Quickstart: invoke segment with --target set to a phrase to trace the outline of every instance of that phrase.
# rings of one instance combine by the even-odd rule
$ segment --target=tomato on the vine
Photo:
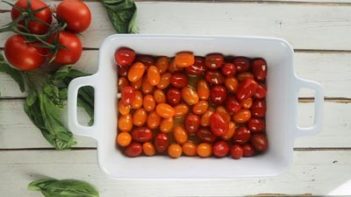
[[[77,62],[79,59],[81,55],[82,51],[82,45],[80,39],[75,34],[65,31],[63,31],[59,33],[58,38],[58,43],[60,48],[59,49],[55,55],[54,59],[54,63],[61,65],[73,64]]]

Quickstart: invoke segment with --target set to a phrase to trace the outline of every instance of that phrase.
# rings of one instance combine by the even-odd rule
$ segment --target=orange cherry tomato
[[[168,87],[170,83],[171,75],[172,77],[171,73],[167,73],[169,72],[165,73],[161,75],[159,83],[157,84],[157,88],[162,89],[164,89]]]
[[[187,133],[182,126],[176,126],[173,131],[175,141],[180,144],[184,144],[188,139],[188,137]]]
[[[189,105],[193,105],[197,103],[198,103],[199,99],[199,97],[197,93],[190,87],[184,87],[182,90],[182,97],[185,102]]]
[[[183,68],[178,67],[175,63],[175,59],[173,59],[175,58],[171,59],[168,69],[169,72],[172,73],[177,72],[175,71],[179,71]]]
[[[180,52],[178,53],[177,53],[174,60],[176,65],[178,66],[176,67],[183,68],[188,67],[194,64],[195,60],[195,57],[193,53],[191,52]]]
[[[145,142],[142,147],[143,149],[143,153],[147,156],[152,156],[156,154],[156,152],[155,148],[153,144],[149,142]]]
[[[143,101],[143,96],[141,92],[140,91],[136,91],[135,93],[135,97],[132,102],[131,105],[132,109],[138,109],[142,107]]]
[[[251,117],[251,113],[250,110],[246,109],[242,109],[240,110],[235,114],[233,116],[233,120],[237,123],[244,123],[248,121]]]
[[[124,87],[129,86],[129,82],[127,78],[125,77],[119,77],[118,80],[118,85],[117,83],[118,91],[118,92],[122,92],[121,91]]]
[[[208,85],[206,81],[204,80],[200,80],[197,85],[197,92],[198,94],[200,99],[204,100],[208,100],[210,94],[210,90]]]
[[[162,120],[160,124],[160,131],[164,133],[168,133],[172,131],[174,123],[173,118],[166,118]]]
[[[229,77],[225,79],[225,87],[226,87],[228,92],[230,92],[235,93],[238,87],[238,82],[236,78],[232,77]]]
[[[161,120],[161,118],[157,113],[153,111],[153,112],[150,113],[147,118],[147,126],[151,129],[155,129],[159,127]]]
[[[116,141],[119,146],[125,147],[129,145],[131,143],[132,139],[131,135],[127,132],[120,132],[117,136],[117,137]]]
[[[131,82],[135,82],[141,79],[142,78],[146,68],[144,64],[140,62],[137,62],[133,64],[130,68],[128,74],[128,80]]]
[[[133,117],[133,123],[135,126],[139,126],[139,127],[144,125],[147,119],[147,113],[143,108],[139,108],[141,109],[138,109],[134,112]]]
[[[154,88],[155,87],[151,85],[147,79],[144,79],[142,83],[142,91],[144,94],[148,94],[152,92]]]
[[[239,74],[238,73],[237,79],[240,81],[242,81],[248,78],[253,79],[254,79],[254,77],[252,73],[248,72],[244,72]]]
[[[202,143],[198,145],[197,148],[197,155],[199,155],[199,156],[204,158],[207,157],[211,156],[212,152],[212,146],[208,143]]]
[[[162,56],[163,57],[159,57],[156,62],[156,64],[155,62],[157,68],[158,68],[160,74],[162,74],[166,72],[169,66],[170,59],[168,57]]]
[[[166,97],[163,91],[159,89],[157,89],[155,90],[153,95],[156,102],[157,103],[165,103],[166,101]]]
[[[119,117],[118,124],[119,131],[120,130],[124,132],[128,132],[132,129],[133,125],[132,121],[132,117],[129,113],[128,115],[124,115]]]
[[[180,117],[184,116],[188,113],[189,109],[189,107],[185,104],[179,104],[174,107],[175,112],[174,116],[176,117]]]
[[[240,102],[240,104],[243,108],[247,109],[251,108],[253,101],[253,99],[252,98],[248,98],[243,100]]]
[[[210,120],[211,115],[215,112],[214,111],[213,109],[208,109],[201,117],[200,121],[200,125],[204,127],[205,127],[209,126]]]
[[[201,115],[205,113],[208,109],[209,105],[207,101],[202,100],[200,101],[193,106],[192,110],[194,114]]]
[[[234,122],[230,122],[229,125],[227,132],[223,133],[225,134],[221,136],[222,138],[222,139],[226,140],[230,140],[233,136],[235,132],[236,126]]]
[[[179,158],[181,156],[182,152],[182,147],[178,144],[171,144],[168,148],[168,155],[172,158]]]
[[[157,67],[155,66],[151,66],[148,68],[147,75],[147,79],[149,83],[153,86],[156,86],[160,81],[160,73]]]
[[[142,85],[142,80],[143,82],[142,78],[140,79],[139,80],[135,82],[131,82],[131,85],[134,89],[139,90],[140,89]]]
[[[157,114],[163,118],[171,118],[173,117],[175,112],[173,107],[168,104],[164,103],[161,103],[157,105],[156,110]]]
[[[229,114],[226,109],[222,106],[218,106],[216,109],[216,113],[217,112],[223,117],[226,122],[229,122],[231,118]]]
[[[156,103],[156,102],[153,96],[149,94],[150,95],[145,95],[143,101],[143,108],[148,112],[153,111],[155,109]]]
[[[122,104],[124,103],[120,100],[118,103],[118,112],[122,115],[126,115],[130,113],[130,107],[131,109],[130,105],[128,105]]]
[[[193,142],[189,141],[185,143],[184,143],[182,147],[183,151],[183,153],[187,156],[195,156],[196,154],[197,148],[195,144]]]

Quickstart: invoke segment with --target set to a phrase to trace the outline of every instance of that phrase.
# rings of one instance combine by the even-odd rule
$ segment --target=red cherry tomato
[[[186,70],[187,74],[192,75],[199,76],[203,75],[203,74],[205,71],[205,66],[204,59],[201,57],[195,57],[195,63],[192,65],[188,67],[186,67]]]
[[[130,86],[127,86],[123,87],[121,94],[121,99],[124,105],[128,105],[133,103],[132,102],[134,99],[136,95],[134,88]]]
[[[266,136],[262,134],[257,134],[253,136],[252,135],[251,142],[251,143],[255,149],[256,150],[259,152],[263,152],[267,150],[268,146],[268,144]]]
[[[250,137],[251,137],[251,133],[250,130],[249,130],[245,127],[240,127],[236,129],[233,137],[234,142],[241,144],[243,144],[249,141]]]
[[[197,115],[190,113],[185,117],[185,119],[184,123],[186,131],[190,134],[192,134],[196,133],[200,125],[200,117]]]
[[[256,79],[260,81],[265,80],[267,73],[267,65],[265,60],[260,58],[258,59],[253,60],[251,65],[253,73],[253,75],[254,75]]]
[[[256,89],[254,96],[255,98],[262,99],[266,97],[266,88],[263,86],[265,85],[259,84]]]
[[[220,142],[216,142],[213,146],[212,151],[213,149],[213,154],[217,157],[222,158],[220,157],[224,157],[228,154],[229,150],[229,147],[227,142],[223,141],[218,141]]]
[[[229,127],[229,122],[225,120],[225,119],[220,113],[216,112],[215,112],[211,115],[210,120],[210,124],[211,132],[216,136],[221,136],[225,134],[228,131]]]
[[[34,15],[34,16],[37,20],[30,19],[29,17],[25,17],[24,20],[19,22],[22,25],[28,24],[29,31],[34,34],[45,34],[48,30],[52,21],[52,13],[48,5],[42,1],[40,0],[18,0],[15,4],[11,11],[11,17],[13,21],[17,19],[21,14],[21,13],[20,9],[27,10],[31,10],[31,11]],[[27,13],[26,11],[22,13]]]
[[[210,54],[206,55],[205,60],[205,66],[206,64],[207,68],[212,69],[217,69],[221,67],[222,67],[222,66],[224,62],[224,56],[222,54],[214,53],[215,54]]]
[[[181,100],[181,93],[178,89],[174,88],[171,88],[167,90],[166,97],[168,103],[173,106],[179,104]]]
[[[158,133],[155,138],[154,143],[155,147],[157,151],[157,152],[162,153],[164,153],[167,149],[169,145],[168,136],[164,133]]]
[[[249,131],[256,132],[261,132],[265,130],[265,122],[261,119],[251,118],[253,119],[250,119],[248,123],[248,128],[251,130]]]
[[[252,79],[248,78],[246,79],[240,83],[237,92],[237,98],[240,102],[241,101],[248,98],[252,97],[254,95],[258,85],[257,82]]]
[[[45,54],[47,54],[45,50],[39,47],[39,43],[31,43],[26,40],[23,36],[19,35],[14,35],[7,39],[4,49],[5,56],[8,62],[18,70],[27,71],[33,70],[39,67],[45,62],[46,58]]]
[[[227,94],[226,90],[223,86],[219,85],[217,85],[213,86],[210,90],[210,97],[211,101],[215,104],[218,105],[222,104],[225,100],[227,96]]]
[[[178,72],[177,73],[173,73],[170,79],[170,83],[173,84],[171,85],[177,88],[183,88],[187,86],[188,82],[188,78],[185,74]]]
[[[244,152],[243,148],[241,146],[237,145],[233,145],[231,148],[230,153],[232,158],[235,159],[239,159],[243,156]]]
[[[80,40],[77,35],[66,31],[63,31],[59,33],[58,38],[59,45],[63,47],[59,49],[56,54],[53,62],[59,65],[75,64],[80,58],[82,51],[82,45]]]
[[[141,155],[142,151],[142,145],[140,143],[136,142],[133,142],[127,146],[124,152],[125,155],[129,157],[136,157],[140,155]]]
[[[119,67],[119,68],[123,68],[127,69],[134,61],[136,56],[134,50],[127,48],[122,47],[124,48],[119,48],[115,53],[115,61]]]
[[[210,71],[207,71],[205,75],[205,79],[208,83],[212,85],[216,85],[223,84],[224,82],[224,78],[222,74],[218,71],[214,71],[208,70]]]
[[[243,156],[245,157],[249,157],[253,156],[256,152],[252,145],[248,144],[245,144],[242,146],[243,150]]]
[[[90,26],[91,22],[91,13],[88,7],[83,1],[75,0],[65,0],[58,4],[56,11],[58,19],[67,23],[67,30],[68,30],[74,33],[80,33],[84,31]]]
[[[235,75],[236,73],[236,68],[234,64],[232,63],[225,63],[222,68],[222,71],[223,75],[230,77]]]
[[[212,143],[216,140],[216,136],[208,129],[205,127],[203,127],[197,130],[199,131],[196,132],[196,136],[203,142]]]
[[[245,72],[249,70],[250,68],[250,62],[248,58],[244,57],[236,57],[233,62],[236,67],[237,72]]]
[[[235,98],[236,97],[230,96],[226,101],[226,108],[228,112],[232,113],[236,113],[241,109],[241,105],[240,104]]]
[[[140,127],[133,129],[131,133],[133,140],[134,140],[138,142],[146,142],[151,140],[152,138],[152,132],[149,128],[143,127]]]
[[[262,118],[263,117],[265,116],[266,110],[266,104],[264,100],[258,100],[254,101],[251,108],[251,112],[253,115],[253,116]]]
[[[122,65],[117,64],[117,70],[118,76],[122,77],[126,77],[128,74],[128,68],[124,67],[120,66]]]

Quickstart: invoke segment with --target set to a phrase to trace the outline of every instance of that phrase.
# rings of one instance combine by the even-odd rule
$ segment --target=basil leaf
[[[92,185],[86,182],[78,180],[73,180],[69,179],[63,180],[58,180],[50,178],[45,178],[47,179],[42,179],[31,182],[28,186],[28,189],[32,191],[41,191],[44,196],[47,197],[99,197],[99,193],[98,192]]]
[[[2,54],[0,52],[0,72],[2,72],[6,73],[12,77],[17,83],[22,93],[23,92],[25,91],[25,85],[24,80],[22,74],[22,72],[15,69],[9,66],[9,65],[5,60]]]
[[[136,19],[136,14],[137,8],[135,3],[134,0],[101,0],[101,1],[106,9],[110,20],[113,26],[117,33],[135,33],[137,32]]]

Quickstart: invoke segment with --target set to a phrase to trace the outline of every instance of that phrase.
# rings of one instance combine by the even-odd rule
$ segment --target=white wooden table
[[[72,178],[86,180],[97,186],[102,196],[227,196],[264,194],[273,195],[287,194],[302,195],[321,195],[336,194],[351,195],[351,0],[254,0],[244,1],[238,0],[206,1],[192,3],[159,1],[160,2],[138,1],[138,22],[141,33],[178,34],[195,34],[212,35],[216,34],[233,35],[250,35],[275,36],[287,39],[295,48],[295,64],[297,73],[302,77],[321,82],[325,88],[325,117],[323,130],[315,136],[297,139],[295,146],[294,163],[290,169],[278,177],[229,180],[179,181],[116,181],[108,179],[98,168],[97,163],[95,142],[89,138],[77,137],[78,145],[71,151],[55,151],[44,139],[38,129],[34,127],[23,111],[22,105],[25,94],[21,93],[15,83],[6,75],[0,73],[0,167],[0,196],[41,196],[37,193],[27,191],[26,186],[32,180],[43,175],[58,178]],[[86,1],[92,11],[93,21],[91,28],[82,35],[85,48],[82,58],[76,66],[91,73],[95,72],[97,63],[99,45],[106,36],[114,33],[104,10],[98,1]],[[302,92],[299,108],[301,125],[307,125],[312,122],[313,101],[309,92]],[[5,24],[10,20],[9,13],[3,13],[9,8],[1,3],[0,8],[0,24]],[[0,39],[0,46],[2,46],[8,34],[1,34]],[[51,4],[58,3],[52,0]]]

